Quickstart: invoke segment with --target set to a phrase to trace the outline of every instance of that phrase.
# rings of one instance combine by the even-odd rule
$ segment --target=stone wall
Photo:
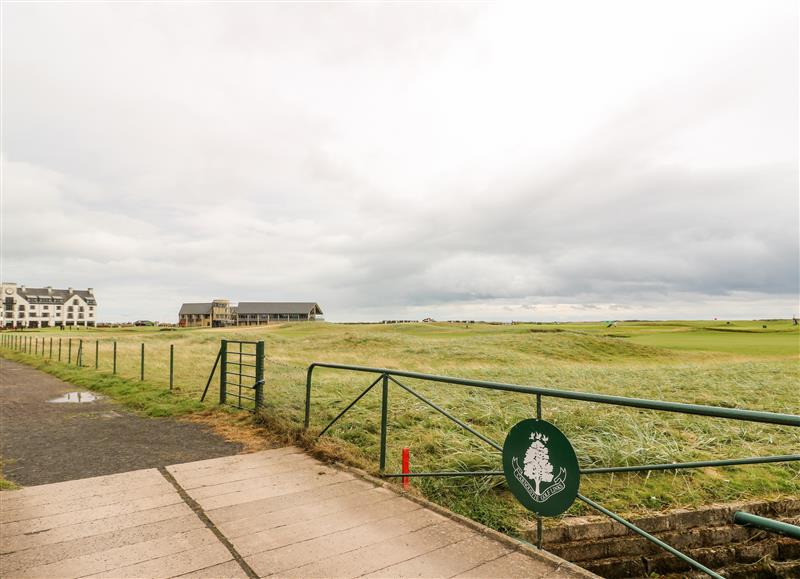
[[[631,520],[637,526],[727,577],[800,577],[800,541],[733,523],[733,514],[739,510],[800,525],[800,498],[771,502],[740,502],[715,505],[693,510],[684,509]],[[566,519],[556,526],[544,529],[544,549],[600,575],[612,579],[648,576],[652,574],[683,577],[693,576],[688,564],[610,519],[601,516]],[[527,539],[535,542],[535,528],[526,531]]]

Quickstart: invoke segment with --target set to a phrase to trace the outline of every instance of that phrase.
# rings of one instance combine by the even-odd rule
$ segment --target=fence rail
[[[389,385],[393,384],[496,450],[502,452],[502,446],[398,379],[403,378],[536,396],[536,417],[542,419],[542,398],[556,398],[599,404],[784,426],[800,427],[800,416],[769,412],[616,396],[460,378],[398,370],[331,363],[314,362],[307,369],[304,428],[309,430],[312,404],[314,370],[321,368],[377,375],[375,379],[319,432],[318,436],[323,436],[370,391],[380,383],[382,392],[381,399],[379,467],[381,476],[389,478],[412,477],[442,477],[503,476],[504,470],[406,472],[386,473],[388,426]],[[739,458],[679,463],[581,468],[581,475],[587,475],[622,472],[639,472],[738,465],[745,465],[800,461],[800,454]],[[696,569],[712,577],[721,577],[716,572],[631,523],[589,498],[578,493],[578,499],[591,508],[607,516],[677,557]],[[537,545],[542,548],[542,518],[537,516]],[[757,524],[750,519],[749,524]]]

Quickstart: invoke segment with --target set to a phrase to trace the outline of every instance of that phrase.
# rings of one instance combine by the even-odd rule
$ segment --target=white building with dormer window
[[[90,327],[96,325],[97,311],[97,303],[91,287],[86,290],[64,289],[55,289],[51,287],[31,288],[13,283],[2,282],[2,305],[3,327],[10,328],[18,327],[31,328],[39,328],[61,326],[79,326]]]

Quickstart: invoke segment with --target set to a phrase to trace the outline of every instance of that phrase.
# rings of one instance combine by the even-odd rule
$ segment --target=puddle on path
[[[89,403],[103,398],[102,396],[89,392],[69,392],[60,397],[49,400],[50,403]]]

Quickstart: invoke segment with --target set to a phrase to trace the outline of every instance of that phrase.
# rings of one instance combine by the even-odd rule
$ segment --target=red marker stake
[[[410,473],[410,456],[409,449],[406,447],[402,449],[402,473],[406,474]],[[405,476],[402,479],[402,484],[404,489],[408,489],[410,485],[410,478]]]

